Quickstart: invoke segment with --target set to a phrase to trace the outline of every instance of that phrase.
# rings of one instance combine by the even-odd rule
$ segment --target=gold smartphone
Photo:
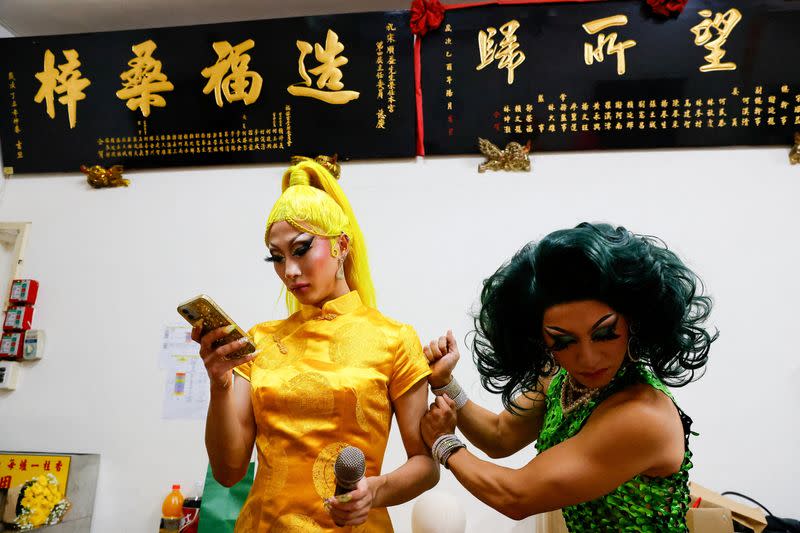
[[[255,351],[256,347],[254,343],[240,327],[207,295],[201,294],[179,305],[177,309],[178,313],[193,326],[201,325],[201,337],[215,329],[230,325],[235,326],[235,330],[211,344],[215,349],[221,346],[242,338],[247,338],[247,342],[240,349],[227,355],[225,359],[240,359]]]

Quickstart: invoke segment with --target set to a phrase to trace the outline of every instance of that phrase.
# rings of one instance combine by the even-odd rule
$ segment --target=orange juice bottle
[[[172,490],[165,499],[162,505],[162,509],[161,532],[177,532],[180,528],[183,516],[183,503],[184,499],[180,489],[180,485],[176,484],[172,486]]]

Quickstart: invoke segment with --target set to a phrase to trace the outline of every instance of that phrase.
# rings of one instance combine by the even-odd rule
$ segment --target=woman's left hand
[[[455,402],[445,394],[436,397],[435,401],[431,404],[429,410],[423,417],[421,421],[421,430],[423,438],[429,449],[434,443],[439,436],[447,434],[454,434],[457,421],[457,412]]]
[[[356,487],[353,491],[337,496],[325,500],[325,506],[332,517],[335,524],[339,527],[359,525],[364,523],[372,506],[374,498],[374,492],[369,483],[368,478],[364,477],[357,483]]]

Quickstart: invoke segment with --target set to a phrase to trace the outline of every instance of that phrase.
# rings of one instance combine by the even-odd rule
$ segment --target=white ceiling
[[[0,0],[0,23],[15,36],[26,36],[149,28],[286,17],[370,11],[384,11],[410,8],[411,0],[349,0],[343,3],[330,0],[138,0],[134,1],[120,0]]]

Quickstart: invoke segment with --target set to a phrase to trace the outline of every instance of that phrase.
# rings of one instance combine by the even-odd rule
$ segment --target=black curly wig
[[[493,393],[500,393],[505,408],[516,413],[520,408],[513,399],[520,393],[539,390],[540,379],[552,375],[559,365],[546,348],[540,327],[545,309],[556,304],[582,300],[602,301],[624,316],[635,331],[637,356],[666,384],[673,387],[683,386],[700,377],[711,345],[719,333],[711,334],[701,326],[711,311],[711,299],[703,294],[703,282],[661,241],[653,237],[633,234],[624,228],[603,224],[580,223],[577,227],[553,232],[538,242],[526,245],[484,282],[480,309],[474,318],[473,355],[484,388]]]

